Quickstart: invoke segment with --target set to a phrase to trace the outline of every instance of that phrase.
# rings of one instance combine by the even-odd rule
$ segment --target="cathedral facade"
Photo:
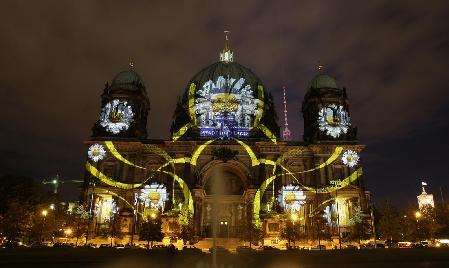
[[[321,71],[309,83],[302,107],[304,122],[303,141],[282,140],[272,96],[257,76],[249,69],[235,62],[227,38],[220,60],[197,73],[187,84],[174,112],[170,138],[159,140],[147,138],[146,125],[150,110],[150,103],[143,79],[131,68],[116,75],[110,84],[106,84],[101,99],[101,109],[98,121],[93,126],[91,139],[85,142],[87,151],[86,172],[83,190],[85,204],[92,216],[90,232],[94,234],[111,222],[112,218],[119,219],[122,231],[128,235],[137,235],[142,222],[158,217],[163,218],[163,230],[166,237],[182,224],[192,226],[196,241],[212,237],[213,233],[222,238],[238,238],[249,224],[262,229],[266,243],[277,244],[281,239],[281,230],[289,220],[300,226],[304,233],[310,232],[316,224],[325,224],[333,237],[348,231],[357,212],[369,221],[368,194],[364,189],[360,154],[364,147],[357,142],[357,130],[351,122],[347,92],[336,80]]]

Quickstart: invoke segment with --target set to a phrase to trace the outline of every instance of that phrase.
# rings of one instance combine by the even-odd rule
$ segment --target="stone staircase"
[[[217,238],[217,246],[221,246],[233,252],[235,252],[237,246],[243,245],[245,243],[238,238]],[[204,238],[195,244],[195,248],[196,247],[200,249],[204,252],[209,252],[209,247],[210,249],[213,245],[213,238]]]

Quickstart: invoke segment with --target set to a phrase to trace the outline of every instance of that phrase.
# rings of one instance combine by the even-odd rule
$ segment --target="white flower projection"
[[[150,185],[146,185],[141,191],[139,197],[139,199],[142,203],[145,208],[156,208],[160,209],[164,212],[165,206],[165,202],[167,201],[168,197],[167,190],[165,186],[161,184],[158,184],[154,183]]]
[[[292,212],[295,211],[299,211],[306,198],[306,197],[303,192],[300,188],[299,186],[291,185],[286,185],[281,188],[280,193],[278,197],[278,200],[281,205],[284,209],[284,210]]]
[[[215,82],[210,80],[204,83],[201,89],[197,91],[198,96],[195,100],[193,108],[197,117],[201,127],[200,132],[200,136],[215,137],[243,137],[248,136],[249,131],[252,127],[254,118],[258,113],[258,108],[259,100],[253,96],[253,91],[250,85],[245,85],[245,78],[236,79],[219,76]]]
[[[130,126],[130,125],[133,120],[134,113],[133,112],[131,106],[128,105],[126,101],[121,100],[115,99],[105,105],[102,110],[100,116],[100,125],[105,128],[110,133],[117,134],[124,130],[127,130]]]
[[[359,161],[360,157],[357,153],[357,152],[350,150],[348,150],[343,153],[342,160],[343,164],[344,164],[349,167],[353,167],[357,165]]]
[[[94,144],[90,146],[88,150],[88,156],[92,161],[97,162],[100,160],[104,159],[106,152],[105,148],[102,145],[98,144]]]
[[[347,133],[350,125],[350,120],[349,116],[347,112],[342,105],[337,106],[336,104],[330,104],[320,109],[318,119],[319,129],[326,132],[326,134],[334,138],[338,138],[341,135]]]

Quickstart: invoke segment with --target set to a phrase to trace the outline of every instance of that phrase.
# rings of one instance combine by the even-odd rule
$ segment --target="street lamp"
[[[47,210],[43,210],[42,209],[41,214],[43,217],[42,226],[40,232],[40,243],[42,243],[43,239],[43,231],[45,223],[46,217],[48,213],[48,211]]]
[[[291,219],[294,223],[295,222],[298,220],[298,215],[296,213],[292,213],[291,215]]]
[[[154,212],[150,214],[150,216],[153,220],[154,219],[157,217],[156,212],[155,214]]]
[[[420,211],[416,211],[415,213],[415,217],[418,219],[421,218],[422,215]]]
[[[46,217],[48,213],[48,211],[46,210],[42,210],[41,213],[42,216]]]
[[[65,230],[64,231],[65,235],[66,233],[66,237],[71,235],[72,234],[72,230],[69,228]]]

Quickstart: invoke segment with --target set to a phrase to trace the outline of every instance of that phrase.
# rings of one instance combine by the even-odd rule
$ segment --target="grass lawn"
[[[253,268],[264,267],[277,268],[287,267],[291,268],[320,267],[330,268],[339,267],[374,267],[378,268],[401,267],[449,267],[449,249],[389,249],[367,250],[351,250],[305,251],[289,252],[285,251],[261,252],[246,254],[217,254],[218,267],[228,268],[247,267]],[[162,251],[132,250],[71,248],[37,248],[35,249],[0,249],[0,267],[31,267],[35,268],[46,267],[59,267],[66,268],[77,267],[124,268],[181,267],[185,268],[190,267],[200,268],[212,267],[212,254],[185,252],[181,251],[175,252]]]

